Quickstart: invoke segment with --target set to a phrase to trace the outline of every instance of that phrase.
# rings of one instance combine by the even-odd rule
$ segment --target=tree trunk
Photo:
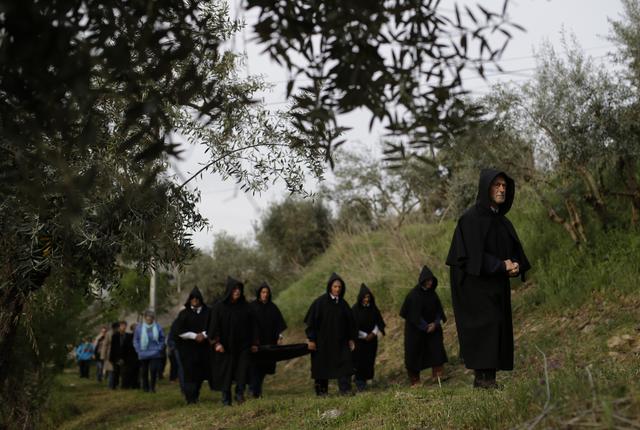
[[[635,168],[637,161],[632,157],[625,158],[624,156],[620,156],[618,160],[619,170],[620,171],[626,186],[626,195],[628,195],[631,200],[632,207],[631,216],[631,226],[637,226],[639,220],[638,214],[640,211],[640,185],[637,178]]]
[[[599,217],[603,227],[607,227],[609,222],[609,218],[604,199],[596,180],[591,172],[584,166],[578,165],[576,168],[583,180],[589,192],[586,200],[592,205]]]
[[[0,295],[0,387],[4,386],[10,370],[13,346],[16,338],[19,322],[25,303],[25,297],[21,292],[18,286],[10,284],[9,288]]]

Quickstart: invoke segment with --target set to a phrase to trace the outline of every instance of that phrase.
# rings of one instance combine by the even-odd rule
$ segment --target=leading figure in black
[[[311,305],[305,317],[306,331],[308,347],[311,352],[311,369],[312,377],[315,381],[315,391],[318,396],[328,395],[328,379],[338,379],[340,394],[349,394],[351,390],[351,376],[353,372],[352,352],[355,347],[355,341],[357,337],[357,330],[352,311],[344,298],[346,286],[343,280],[334,272],[327,282],[326,293],[318,297]]]
[[[505,216],[511,208],[515,194],[515,183],[506,173],[492,169],[483,169],[480,176],[476,203],[461,216],[457,223],[446,264],[450,266],[452,299],[461,353],[467,368],[475,370],[474,386],[482,388],[496,388],[496,370],[513,370],[514,348],[511,303],[510,278],[520,276],[524,279],[525,272],[531,268],[512,223]]]
[[[209,335],[214,347],[212,363],[212,388],[221,391],[223,404],[227,406],[231,405],[231,387],[234,380],[236,384],[235,397],[236,402],[243,404],[251,351],[256,351],[258,342],[257,329],[252,311],[243,294],[245,284],[229,276],[226,283],[226,290],[224,298],[216,304],[212,310],[209,328]]]
[[[210,381],[210,374],[211,346],[209,342],[207,333],[210,316],[210,310],[206,305],[199,289],[194,287],[173,325],[171,330],[182,368],[182,387],[187,403],[191,404],[198,402],[201,385],[204,380]]]
[[[358,332],[358,337],[353,355],[354,367],[354,378],[357,390],[362,391],[366,389],[367,381],[373,379],[378,345],[378,336],[384,335],[385,323],[379,310],[376,305],[374,296],[370,289],[363,283],[360,288],[356,303],[353,305],[352,309]]]
[[[270,286],[264,281],[256,291],[256,300],[250,303],[250,306],[255,318],[257,326],[260,346],[280,344],[283,338],[282,333],[286,330],[287,326],[281,313],[276,304],[272,302]],[[251,364],[249,373],[250,377],[250,390],[253,397],[258,398],[262,396],[262,388],[264,379],[267,374],[274,374],[276,367],[276,361],[257,361],[254,359]]]

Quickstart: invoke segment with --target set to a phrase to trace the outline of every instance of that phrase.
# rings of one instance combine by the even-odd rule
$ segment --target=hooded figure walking
[[[432,368],[432,376],[435,382],[443,377],[443,365],[448,361],[443,340],[442,323],[446,322],[446,316],[439,298],[435,290],[438,284],[438,280],[427,266],[423,266],[417,284],[407,295],[401,309],[400,316],[405,319],[404,343],[405,353],[405,365],[412,386],[417,386],[420,381],[420,372],[427,368]]]
[[[338,379],[339,391],[344,395],[351,393],[351,376],[353,372],[353,364],[352,355],[357,337],[357,330],[352,311],[344,297],[346,286],[342,278],[333,272],[327,283],[326,293],[318,297],[311,305],[304,319],[306,326],[306,333],[308,347],[311,352],[311,369],[312,377],[315,381],[315,391],[318,396],[328,395],[328,379]]]
[[[353,305],[352,310],[358,332],[358,337],[353,355],[355,384],[358,391],[365,391],[367,384],[367,380],[373,379],[374,375],[375,360],[377,353],[379,335],[384,335],[385,323],[379,310],[376,305],[374,296],[370,289],[363,283],[360,288],[356,303]]]
[[[283,317],[278,307],[272,301],[270,286],[264,281],[256,291],[256,300],[250,303],[250,306],[255,318],[258,330],[258,335],[260,346],[281,344],[283,338],[282,333],[286,330],[287,326]],[[260,361],[252,360],[249,373],[250,377],[250,390],[253,397],[258,398],[262,396],[262,388],[264,379],[267,374],[275,374],[276,366],[276,361]]]
[[[172,333],[175,346],[182,368],[182,389],[188,404],[198,403],[201,385],[204,380],[211,380],[210,374],[211,356],[211,346],[209,342],[207,332],[210,321],[210,311],[204,302],[203,297],[198,287],[194,287],[187,300],[172,326]]]
[[[244,395],[247,379],[251,351],[256,351],[258,342],[257,329],[252,311],[244,296],[244,284],[238,280],[228,277],[226,284],[226,291],[222,300],[215,305],[212,311],[209,328],[209,336],[214,346],[214,352],[212,362],[212,389],[222,391],[222,403],[227,406],[231,406],[231,383],[236,382],[235,395],[236,402],[243,403],[245,399]]]
[[[494,169],[483,169],[480,175],[477,199],[475,205],[466,210],[458,221],[446,262],[450,266],[452,299],[460,348],[466,367],[475,371],[474,388],[496,388],[496,370],[513,370],[514,348],[511,303],[510,277],[524,277],[530,266],[520,241],[512,224],[505,216],[511,208],[515,194],[515,183],[507,174]]]

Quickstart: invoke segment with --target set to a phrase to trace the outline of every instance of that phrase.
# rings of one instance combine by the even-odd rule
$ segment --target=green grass
[[[81,381],[72,373],[60,376],[45,418],[46,428],[73,429],[185,428],[310,429],[338,428],[357,429],[386,428],[393,429],[444,428],[451,429],[506,428],[608,428],[640,426],[640,294],[638,289],[640,234],[612,231],[595,236],[587,249],[576,250],[560,227],[542,219],[538,207],[515,208],[514,222],[534,267],[528,282],[513,284],[514,329],[516,341],[515,371],[498,373],[502,390],[485,392],[471,389],[472,374],[459,363],[454,320],[445,325],[445,343],[451,360],[446,369],[451,378],[441,386],[426,383],[416,390],[407,387],[403,363],[403,321],[396,315],[405,294],[414,284],[422,264],[429,265],[441,281],[438,292],[451,318],[447,267],[443,264],[454,224],[410,225],[396,231],[380,231],[355,236],[337,235],[330,249],[307,268],[302,277],[275,298],[290,325],[287,342],[303,341],[302,319],[310,302],[324,291],[328,274],[337,270],[347,281],[347,299],[352,303],[362,281],[372,287],[388,324],[387,336],[380,342],[375,381],[371,391],[351,397],[330,396],[321,400],[312,395],[308,356],[280,364],[276,378],[267,377],[265,398],[229,408],[222,408],[219,394],[204,389],[200,405],[185,406],[176,386],[163,383],[155,395],[129,391],[112,392],[92,381]],[[337,418],[327,418],[326,411],[339,410]]]

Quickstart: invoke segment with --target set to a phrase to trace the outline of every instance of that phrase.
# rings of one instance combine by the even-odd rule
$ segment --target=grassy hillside
[[[396,315],[406,292],[414,285],[421,265],[428,264],[440,279],[439,293],[448,314],[452,317],[447,269],[443,264],[454,224],[447,222],[435,225],[409,225],[398,231],[381,231],[354,236],[338,234],[329,250],[306,269],[304,276],[281,293],[276,299],[290,325],[287,341],[303,340],[301,321],[310,302],[324,291],[327,277],[333,270],[341,274],[347,282],[347,299],[352,303],[360,283],[365,281],[375,293],[390,328],[381,342],[373,390],[349,398],[334,396],[321,400],[312,395],[308,356],[279,365],[277,377],[267,378],[265,398],[230,408],[221,408],[219,393],[205,392],[202,403],[193,407],[184,405],[176,386],[162,385],[158,394],[151,396],[136,392],[113,393],[68,374],[59,379],[55,399],[49,407],[48,424],[62,429],[107,428],[274,428],[456,428],[640,428],[640,263],[640,234],[614,231],[592,235],[591,244],[585,250],[576,250],[560,228],[546,220],[540,208],[529,205],[524,197],[510,214],[535,269],[526,284],[513,283],[514,328],[516,341],[516,370],[498,373],[503,390],[486,392],[471,389],[472,374],[459,364],[455,328],[452,318],[445,328],[445,340],[450,359],[447,371],[452,377],[441,386],[426,383],[418,389],[407,388],[402,351],[402,320]]]

